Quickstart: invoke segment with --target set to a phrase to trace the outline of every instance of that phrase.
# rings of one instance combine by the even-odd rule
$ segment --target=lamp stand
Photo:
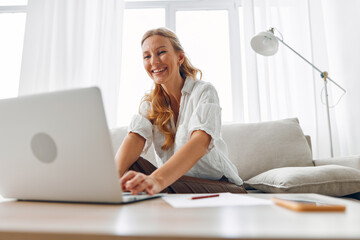
[[[252,38],[251,45],[255,52],[265,56],[269,56],[273,55],[277,52],[278,48],[278,42],[281,42],[285,46],[310,65],[317,71],[320,73],[324,81],[324,85],[326,102],[327,117],[330,145],[330,153],[333,158],[333,149],[332,134],[330,116],[330,110],[328,98],[328,91],[327,86],[328,80],[335,85],[344,92],[339,99],[339,102],[342,96],[346,93],[346,90],[329,77],[326,71],[322,71],[309,61],[291,47],[283,41],[283,40],[276,36],[274,32],[275,28],[271,28],[266,32],[262,32]],[[279,31],[281,37],[282,39],[282,35]]]
[[[321,77],[323,78],[324,82],[325,95],[326,103],[327,116],[328,124],[329,135],[330,145],[330,152],[332,158],[333,156],[333,147],[332,136],[331,123],[330,118],[329,103],[328,98],[327,83],[328,73],[325,71],[321,73]]]
[[[330,154],[332,158],[334,156],[333,151],[332,132],[331,127],[330,114],[329,107],[328,96],[327,85],[328,81],[330,81],[338,87],[345,93],[346,92],[344,88],[343,88],[335,82],[329,77],[328,78],[328,74],[325,70],[323,73],[320,69],[315,66],[305,58],[292,48],[288,45],[281,39],[274,35],[278,40],[280,42],[292,51],[302,59],[310,65],[321,74],[322,79],[323,77],[324,82],[324,86],[326,98],[326,108],[327,112],[328,128],[329,133],[330,149]],[[273,30],[269,30],[272,32],[273,32]]]

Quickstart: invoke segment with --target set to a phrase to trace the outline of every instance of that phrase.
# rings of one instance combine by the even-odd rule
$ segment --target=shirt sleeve
[[[148,110],[152,107],[150,102],[143,102],[140,106],[140,108],[139,113],[134,115],[132,119],[128,128],[128,133],[132,132],[135,133],[139,134],[141,136],[146,140],[144,148],[142,152],[142,154],[146,154],[146,153],[150,147],[153,141],[153,127],[152,123],[146,118]]]
[[[188,131],[188,138],[189,140],[193,131],[197,130],[201,130],[207,133],[212,138],[208,148],[207,152],[211,151],[214,146],[215,142],[220,138],[221,126],[221,108],[219,104],[218,96],[216,90],[213,86],[209,84],[200,95],[198,104],[190,119]]]

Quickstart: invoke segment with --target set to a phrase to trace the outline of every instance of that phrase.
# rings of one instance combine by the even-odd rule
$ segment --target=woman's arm
[[[183,145],[164,165],[155,171],[149,176],[132,171],[127,172],[120,180],[124,190],[128,190],[135,194],[145,191],[150,194],[154,194],[159,192],[163,189],[170,185],[182,176],[194,166],[201,157],[205,155],[211,140],[211,136],[201,130],[195,130],[192,134],[188,142]]]
[[[145,145],[146,140],[143,137],[136,133],[130,132],[125,138],[118,151],[117,150],[116,158],[115,156],[118,172],[121,178],[124,174],[129,168],[139,157]]]

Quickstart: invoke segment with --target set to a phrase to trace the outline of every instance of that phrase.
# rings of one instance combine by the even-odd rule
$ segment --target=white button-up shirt
[[[179,113],[177,122],[175,125],[173,118],[170,124],[172,129],[176,129],[175,141],[173,146],[167,150],[162,150],[161,148],[165,140],[165,135],[154,125],[147,119],[147,114],[151,107],[151,102],[144,102],[141,104],[139,114],[134,115],[128,129],[129,132],[136,133],[143,137],[146,141],[143,151],[145,154],[153,142],[158,167],[160,167],[189,140],[193,131],[198,130],[205,131],[212,138],[206,154],[184,175],[207,179],[218,180],[224,176],[237,185],[242,185],[243,181],[238,175],[237,167],[229,160],[227,146],[221,136],[221,109],[216,89],[209,83],[199,80],[195,80],[188,76],[185,81],[184,85],[181,91],[181,96]]]

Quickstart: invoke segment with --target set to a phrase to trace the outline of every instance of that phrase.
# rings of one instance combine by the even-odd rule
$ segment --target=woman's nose
[[[153,65],[159,63],[160,61],[159,57],[155,55],[155,57],[154,55],[151,59],[151,64]]]

